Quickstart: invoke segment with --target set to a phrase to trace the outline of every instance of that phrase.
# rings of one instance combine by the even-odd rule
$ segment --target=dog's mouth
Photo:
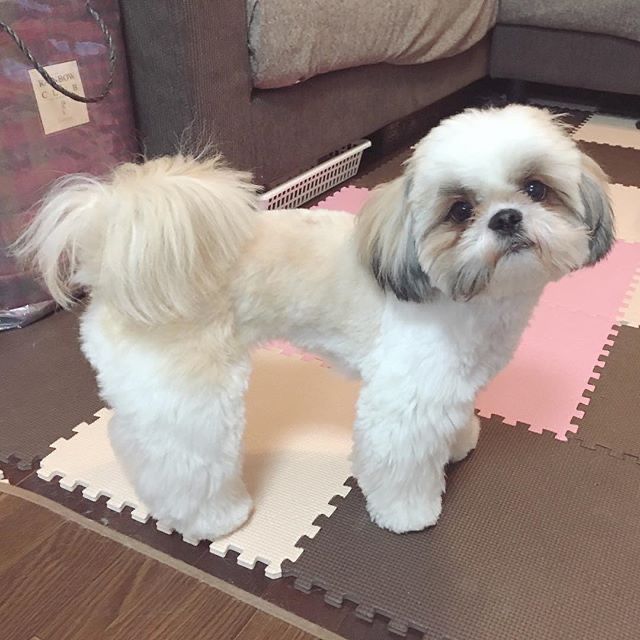
[[[524,237],[514,237],[507,246],[504,252],[505,255],[514,255],[526,251],[535,247],[535,243],[531,239]]]

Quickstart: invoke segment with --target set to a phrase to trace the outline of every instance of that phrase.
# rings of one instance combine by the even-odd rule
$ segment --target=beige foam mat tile
[[[68,439],[60,438],[50,445],[54,451],[43,459],[37,472],[39,477],[48,481],[60,476],[59,485],[70,492],[78,486],[84,487],[83,496],[94,501],[105,495],[109,498],[107,506],[115,511],[121,511],[126,507],[132,507],[132,517],[140,522],[146,522],[149,517],[148,511],[141,501],[116,460],[108,436],[108,427],[112,412],[104,407],[95,414],[97,418],[92,424],[82,423],[73,428],[75,435]]]
[[[640,243],[640,189],[636,187],[611,184],[610,190],[616,223],[616,235],[618,239],[634,243]]]
[[[636,187],[612,184],[610,188],[616,223],[616,235],[618,239],[632,243],[640,243],[640,189]],[[624,301],[617,319],[619,323],[636,327],[640,327],[640,266],[624,300]]]
[[[331,515],[335,508],[327,503],[336,495],[345,495],[350,489],[343,485],[350,472],[349,456],[351,445],[351,432],[359,384],[345,379],[319,362],[284,356],[276,352],[261,350],[254,356],[254,370],[248,394],[245,466],[244,476],[255,503],[255,511],[249,522],[237,532],[211,544],[210,551],[220,556],[231,550],[239,552],[238,563],[252,568],[256,561],[265,562],[268,577],[280,577],[282,561],[297,559],[301,552],[295,545],[302,536],[313,537],[318,529],[313,522],[319,514]],[[150,515],[126,478],[113,453],[106,433],[111,412],[104,409],[97,413],[97,420],[90,425],[83,423],[75,428],[76,435],[67,440],[61,439],[52,444],[53,452],[42,460],[38,475],[47,481],[61,475],[60,485],[68,491],[83,485],[83,495],[92,501],[107,495],[109,508],[119,511],[126,506],[133,508],[132,518],[144,522]],[[157,528],[165,530],[161,522]]]
[[[636,128],[636,119],[600,114],[595,114],[574,133],[573,137],[577,140],[581,140],[603,144],[640,149],[640,130]]]

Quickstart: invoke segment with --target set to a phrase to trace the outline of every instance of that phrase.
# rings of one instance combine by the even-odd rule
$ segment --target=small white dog
[[[469,110],[445,121],[421,140],[401,177],[374,190],[358,219],[346,213],[302,210],[259,213],[250,176],[227,168],[219,159],[199,159],[181,155],[120,166],[106,182],[78,176],[65,179],[54,189],[18,246],[18,253],[33,260],[57,302],[71,304],[71,291],[79,285],[90,290],[90,303],[82,321],[82,349],[96,370],[102,394],[115,411],[110,433],[114,448],[149,511],[189,538],[214,539],[240,527],[250,514],[252,504],[241,479],[241,445],[244,423],[244,398],[250,371],[250,348],[262,342],[281,337],[325,357],[363,380],[354,435],[353,471],[365,495],[370,516],[380,526],[395,532],[419,530],[434,524],[440,515],[446,463],[463,459],[476,445],[480,425],[473,411],[476,394],[510,359],[545,284],[606,256],[613,242],[613,222],[604,173],[584,155],[548,111],[513,105],[503,109]]]

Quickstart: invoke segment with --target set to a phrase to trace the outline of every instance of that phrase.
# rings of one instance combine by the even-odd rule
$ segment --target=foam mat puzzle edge
[[[616,115],[599,111],[591,115],[576,132],[576,140],[606,144],[623,148],[629,148],[640,149],[640,135],[636,126],[637,118],[626,115]]]
[[[297,557],[303,552],[306,546],[322,528],[326,522],[340,505],[340,504],[357,484],[356,480],[353,476],[349,476],[344,482],[339,493],[335,494],[327,503],[327,510],[318,514],[311,525],[315,528],[313,535],[305,534],[299,538],[295,545],[300,552]],[[295,562],[295,560],[286,560],[283,564],[281,573],[282,577],[288,577],[287,566]],[[299,588],[299,590],[308,593],[314,585],[309,585],[309,589]],[[333,604],[327,600],[327,604]]]
[[[498,413],[484,411],[480,409],[476,409],[476,414],[483,419],[493,421],[497,421],[511,428],[517,428],[524,429],[531,433],[539,436],[548,434],[552,435],[554,439],[562,442],[566,441],[557,432],[543,427],[539,430],[535,430],[535,426],[519,420],[512,420]]]
[[[578,399],[577,405],[566,432],[568,437],[577,432],[579,425],[579,420],[584,417],[584,413],[589,403],[591,395],[595,389],[595,385],[600,375],[601,370],[606,364],[606,360],[618,334],[618,325],[613,325],[609,334],[597,358],[590,376],[582,394]],[[538,430],[535,426],[523,421],[509,419],[502,415],[480,409],[476,409],[476,414],[487,420],[495,420],[511,427],[522,428],[537,435],[551,434],[557,441],[567,441],[561,435],[552,429],[547,429],[543,427]]]
[[[584,120],[570,130],[570,134],[572,138],[576,133],[577,133],[595,116],[597,112],[596,110],[592,110],[587,116]]]
[[[39,468],[36,473],[40,479],[49,482],[57,481],[60,487],[65,490],[71,492],[81,486],[83,497],[93,502],[106,498],[106,506],[111,510],[119,513],[126,511],[133,520],[143,524],[152,519],[158,531],[170,535],[175,531],[161,521],[153,520],[148,511],[135,502],[126,499],[116,493],[110,493],[102,489],[97,489],[87,480],[80,478],[69,479],[63,472],[55,467]],[[281,565],[274,565],[273,561],[268,558],[245,553],[243,549],[233,543],[223,544],[214,541],[209,544],[209,551],[216,556],[224,558],[230,552],[238,552],[237,564],[248,569],[253,569],[258,562],[265,564],[265,575],[269,578],[274,579],[282,577]],[[301,539],[310,539],[314,537],[322,526],[315,523],[325,517],[331,517],[337,506],[337,500],[345,497],[352,488],[345,482],[342,486],[340,492],[334,495],[327,503],[325,508],[317,512],[317,516]],[[73,428],[75,435],[81,434],[87,429],[91,429],[96,422],[110,417],[112,412],[108,409],[104,408],[96,412],[96,420],[91,423],[83,422]],[[60,438],[50,445],[55,450],[70,439]],[[185,543],[195,546],[199,542],[184,536],[180,536]],[[290,560],[294,562],[303,550],[296,542],[296,547],[299,552]]]
[[[640,457],[636,454],[626,451],[622,448],[611,447],[598,442],[596,436],[588,437],[580,430],[581,423],[584,418],[591,400],[596,390],[597,385],[604,370],[607,365],[607,359],[619,333],[619,326],[614,326],[608,340],[603,349],[603,354],[600,359],[600,364],[595,366],[593,376],[590,380],[584,394],[583,402],[579,405],[580,415],[574,418],[572,422],[576,427],[576,432],[570,435],[571,440],[575,440],[583,447],[590,450],[596,450],[601,451],[617,459],[626,460],[640,465]]]
[[[276,565],[268,558],[247,553],[242,549],[232,543],[219,543],[213,540],[209,547],[209,551],[216,556],[224,558],[231,552],[239,553],[236,560],[237,564],[247,569],[253,569],[257,563],[265,564],[265,576],[272,579],[283,577],[284,573],[281,565]],[[298,553],[284,561],[295,562],[304,549],[299,543],[314,538],[320,530],[324,518],[328,518],[333,514],[337,507],[336,499],[344,499],[351,489],[345,482],[339,493],[334,496],[329,500],[324,508],[317,512],[318,514],[304,535],[296,542],[295,547]]]
[[[571,424],[574,428],[569,431],[575,435],[579,428],[580,421],[584,416],[589,404],[597,382],[600,377],[603,368],[606,364],[610,351],[613,346],[618,335],[618,325],[613,325],[612,329],[605,342],[594,366],[591,376],[588,381],[582,396],[576,408],[574,415],[571,420]]]
[[[325,194],[325,197],[314,205],[310,207],[310,210],[321,210],[340,211],[349,213],[353,215],[357,215],[368,198],[370,193],[370,189],[352,184],[347,184],[336,190]]]
[[[636,303],[636,299],[640,301],[640,265],[633,276],[629,287],[623,299],[622,306],[619,308],[617,321],[621,324],[636,327],[640,327],[640,303]],[[633,308],[630,306],[634,304]],[[639,308],[635,309],[637,305]]]
[[[243,549],[231,544],[221,544],[213,541],[208,550],[218,557],[224,557],[231,552],[238,552],[237,563],[244,568],[253,569],[258,562],[265,564],[265,576],[274,579],[283,577],[284,573],[282,566],[289,561],[294,562],[302,552],[304,548],[300,541],[312,539],[321,528],[323,519],[331,516],[337,507],[337,502],[345,497],[351,490],[353,485],[347,479],[343,484],[339,493],[335,494],[326,504],[324,510],[320,510],[305,534],[296,542],[295,546],[298,551],[296,556],[287,560],[277,568],[273,569],[273,564],[269,559],[244,553]],[[306,352],[285,341],[273,341],[263,346],[266,350],[274,351],[286,357],[297,358],[305,362],[314,362],[325,368],[331,368],[330,364],[314,354]]]
[[[582,438],[579,435],[571,434],[569,439],[573,442],[574,441],[581,447],[590,451],[594,451],[599,452],[604,455],[610,456],[611,458],[633,464],[640,465],[640,457],[636,455],[624,452],[624,451],[616,449]]]
[[[134,501],[129,500],[115,493],[110,493],[102,489],[97,489],[88,481],[82,478],[69,479],[61,470],[54,466],[46,468],[39,468],[36,473],[40,479],[49,482],[56,481],[62,489],[72,492],[81,486],[83,497],[93,502],[106,498],[106,507],[118,513],[127,512],[132,519],[142,524],[152,520],[159,532],[170,535],[174,532],[173,528],[160,521],[151,518],[149,512]],[[209,552],[224,559],[230,551],[238,553],[236,561],[238,565],[248,569],[253,569],[257,563],[263,563],[265,567],[265,574],[268,578],[275,579],[282,577],[282,565],[275,565],[270,558],[246,553],[244,549],[232,543],[221,543],[214,541],[209,544]],[[300,540],[313,538],[321,528],[322,519],[331,516],[337,507],[337,501],[344,498],[353,486],[345,482],[338,493],[328,500],[324,509],[319,510],[316,517]],[[74,436],[82,433],[100,420],[109,419],[112,413],[109,409],[104,408],[95,413],[96,419],[93,423],[83,422],[73,428]],[[60,438],[49,446],[55,450],[70,439]],[[195,547],[199,542],[181,535],[182,541]],[[299,552],[289,559],[294,562],[302,552],[303,548],[297,542],[295,546]],[[292,357],[301,354],[284,354]],[[0,470],[0,481],[9,482],[2,479]]]
[[[4,464],[14,464],[16,468],[23,472],[34,468],[40,462],[40,458],[23,454],[18,450],[13,449],[10,454],[0,453],[0,462]]]
[[[49,482],[56,481],[62,489],[71,492],[81,486],[83,497],[93,502],[97,502],[101,498],[107,498],[106,505],[110,510],[120,513],[126,508],[130,509],[130,515],[133,520],[145,524],[150,518],[149,512],[138,505],[115,493],[110,493],[92,486],[91,482],[82,478],[76,478],[69,480],[67,475],[61,469],[47,466],[46,457],[40,462],[41,466],[37,470],[37,474],[40,479]],[[83,433],[86,429],[90,429],[98,422],[110,418],[112,412],[106,408],[102,408],[94,414],[96,419],[92,423],[82,422],[73,428],[74,434],[69,438],[59,438],[49,446],[55,450],[75,436]],[[156,522],[156,526],[161,532],[172,533],[162,523]]]
[[[159,532],[173,534],[173,528],[153,519],[118,465],[108,441],[108,422],[113,412],[104,408],[95,413],[95,421],[81,423],[72,429],[72,437],[59,438],[50,445],[51,453],[42,460],[37,476],[47,482],[57,482],[62,489],[71,492],[81,487],[83,497],[94,502],[103,499],[106,507],[115,512],[123,512],[142,524],[151,520]],[[316,478],[319,493],[312,499],[303,491],[306,506],[301,512],[299,504],[293,511],[299,521],[284,530],[294,534],[292,539],[285,538],[277,542],[255,546],[255,531],[247,535],[244,527],[235,533],[209,544],[209,553],[225,558],[229,552],[239,553],[234,562],[245,568],[253,569],[257,563],[263,563],[265,576],[272,579],[281,577],[283,560],[296,560],[303,550],[295,544],[300,537],[313,538],[321,528],[322,518],[332,515],[336,508],[337,500],[347,495],[351,488],[343,483],[349,474],[349,469],[334,465],[342,459],[341,454],[332,461],[333,473],[326,469],[323,476]],[[303,371],[327,371],[324,376],[337,376],[320,359],[284,345],[275,349],[276,354],[284,356],[284,360],[296,361],[307,364]],[[288,462],[280,461],[285,474],[290,472],[290,465],[300,464],[294,454],[288,454]],[[257,369],[265,372],[264,366],[273,361],[268,358]],[[269,525],[273,535],[279,535],[279,527]],[[195,545],[197,541],[181,536],[184,542]],[[264,515],[260,526],[265,532]],[[349,397],[352,391],[343,391]],[[330,439],[333,447],[337,441]],[[262,509],[261,514],[270,513]],[[329,438],[336,437],[334,432]],[[344,460],[348,459],[345,451]]]

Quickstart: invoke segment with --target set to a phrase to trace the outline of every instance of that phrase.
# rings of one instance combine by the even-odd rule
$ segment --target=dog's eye
[[[525,183],[524,188],[524,192],[535,202],[541,202],[546,198],[547,194],[547,189],[546,185],[541,182],[537,180],[530,180]]]
[[[448,218],[457,223],[462,223],[468,220],[473,215],[473,206],[467,201],[460,200],[453,203],[448,212]]]

